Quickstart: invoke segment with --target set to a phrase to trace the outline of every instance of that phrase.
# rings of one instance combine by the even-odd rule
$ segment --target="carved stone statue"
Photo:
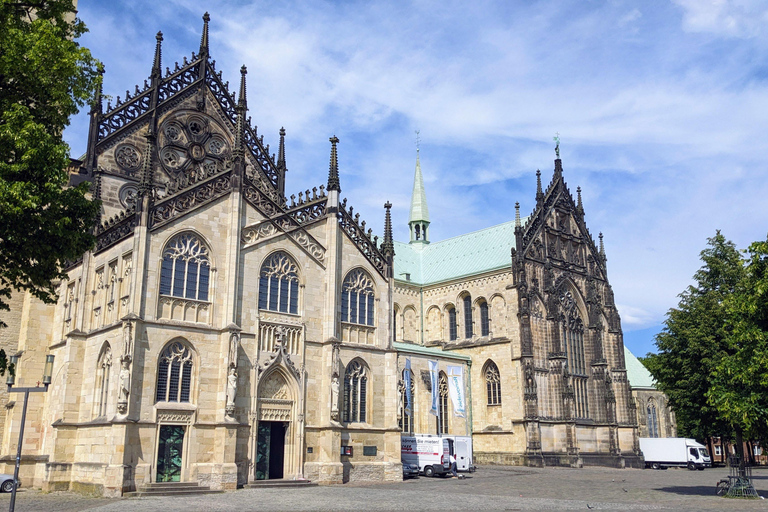
[[[339,421],[339,406],[338,406],[340,386],[338,375],[334,374],[331,383],[331,416],[334,421]]]
[[[237,375],[235,367],[231,367],[229,373],[227,380],[227,408],[229,412],[230,407],[234,409],[235,400],[237,388]]]
[[[123,357],[121,360],[121,368],[119,376],[119,395],[117,407],[119,414],[126,414],[128,402],[128,397],[130,393],[131,385],[131,380],[130,365],[131,361],[130,357]]]

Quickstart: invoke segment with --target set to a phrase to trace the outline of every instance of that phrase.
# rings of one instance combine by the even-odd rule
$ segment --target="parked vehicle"
[[[403,462],[417,465],[421,473],[428,477],[450,473],[450,465],[449,461],[450,451],[449,440],[436,435],[415,434],[411,436],[401,436],[401,458]]]
[[[640,448],[644,455],[646,468],[663,469],[670,467],[687,467],[691,470],[697,469],[702,470],[711,466],[711,459],[707,448],[693,439],[679,438],[639,438]]]
[[[452,436],[444,435],[443,438],[448,440],[449,444],[449,453],[456,458],[457,466],[458,471],[474,472],[476,468],[473,463],[473,457],[472,438],[469,436]]]
[[[418,465],[401,460],[403,467],[403,479],[414,478],[418,478],[420,473],[420,469]]]
[[[13,482],[13,474],[0,474],[0,491],[5,492],[12,492],[14,487]],[[21,481],[17,479],[17,488],[21,488]]]

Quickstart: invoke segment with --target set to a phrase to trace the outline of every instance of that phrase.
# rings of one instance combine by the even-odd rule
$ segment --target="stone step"
[[[313,487],[319,485],[309,480],[272,479],[270,480],[258,480],[250,482],[243,487],[248,488],[290,488]]]
[[[129,492],[124,494],[125,497],[171,496],[214,494],[224,493],[224,490],[213,490],[206,486],[201,486],[194,482],[165,482],[163,483],[153,483],[137,487],[137,491]]]

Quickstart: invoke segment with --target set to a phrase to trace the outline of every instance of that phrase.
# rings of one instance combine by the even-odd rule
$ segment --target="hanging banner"
[[[428,361],[430,375],[432,399],[430,413],[436,416],[439,416],[438,401],[439,389],[438,361]]]
[[[407,415],[412,416],[412,406],[411,383],[411,362],[410,358],[406,358],[405,363],[404,381],[406,402],[404,410]]]
[[[466,410],[464,389],[463,376],[463,366],[448,366],[447,368],[447,374],[449,394],[453,405],[454,415],[464,418],[466,417]]]

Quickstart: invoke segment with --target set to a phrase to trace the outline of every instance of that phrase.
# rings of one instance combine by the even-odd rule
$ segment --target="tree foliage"
[[[709,404],[715,408],[721,418],[732,424],[741,438],[768,441],[768,240],[754,243],[748,249],[748,256],[743,277],[734,291],[726,300],[725,308],[727,313],[726,328],[726,353],[717,363],[711,376],[710,388],[707,394]]]
[[[62,262],[74,260],[93,246],[94,238],[90,230],[97,217],[99,205],[87,198],[88,184],[68,188],[69,147],[61,138],[71,116],[92,99],[100,82],[99,63],[75,41],[87,28],[76,18],[71,0],[34,0],[26,1],[0,0],[0,310],[8,310],[12,290],[27,290],[48,304],[56,300],[56,291],[52,281],[64,277]]]
[[[714,237],[708,239],[708,247],[700,253],[703,266],[693,275],[694,283],[681,294],[678,306],[668,311],[663,330],[656,337],[657,354],[648,354],[644,362],[657,382],[658,388],[665,393],[676,416],[680,435],[700,439],[704,439],[710,436],[730,436],[732,429],[728,420],[721,415],[719,408],[707,400],[712,384],[712,376],[723,358],[729,354],[728,330],[726,325],[729,314],[727,300],[737,288],[744,274],[741,256],[733,243],[729,241],[718,231]]]

